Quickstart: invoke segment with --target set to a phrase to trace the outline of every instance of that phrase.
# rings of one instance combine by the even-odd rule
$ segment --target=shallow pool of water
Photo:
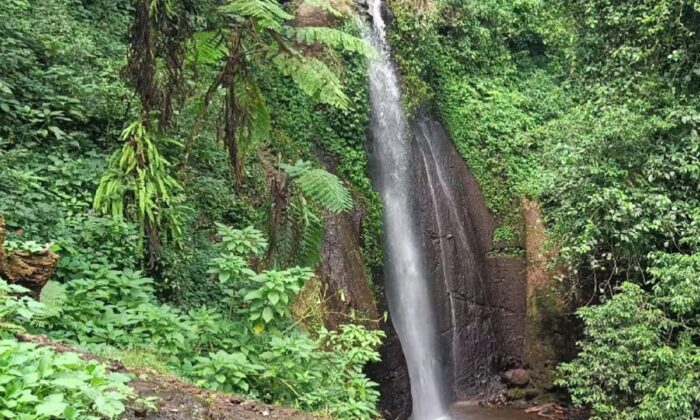
[[[525,413],[523,409],[519,409],[510,407],[484,407],[471,403],[459,403],[454,405],[451,410],[451,420],[528,420],[543,419],[535,414],[531,414]]]

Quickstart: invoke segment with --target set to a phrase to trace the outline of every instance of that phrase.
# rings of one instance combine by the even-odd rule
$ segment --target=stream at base
[[[542,419],[535,414],[529,414],[524,412],[524,410],[510,407],[484,407],[477,404],[469,403],[455,403],[450,410],[450,420],[531,420]]]

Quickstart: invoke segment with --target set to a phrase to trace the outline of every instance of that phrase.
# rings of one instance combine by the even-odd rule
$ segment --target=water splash
[[[373,116],[372,125],[375,159],[378,172],[378,183],[384,206],[385,249],[387,254],[386,275],[386,292],[394,326],[399,336],[409,372],[413,405],[412,418],[416,420],[431,420],[445,418],[447,411],[438,355],[437,331],[429,279],[425,272],[419,237],[412,211],[412,195],[416,190],[414,184],[412,146],[405,117],[401,105],[401,96],[397,77],[391,61],[382,14],[382,0],[369,0],[369,12],[373,20],[373,27],[365,31],[365,37],[379,53],[379,58],[369,63],[370,95]]]

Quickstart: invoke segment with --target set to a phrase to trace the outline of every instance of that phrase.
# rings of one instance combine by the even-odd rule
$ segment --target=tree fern
[[[299,27],[290,30],[297,42],[308,44],[320,43],[339,50],[357,53],[369,58],[376,58],[378,54],[374,48],[366,41],[343,31],[334,28],[324,27]]]
[[[284,222],[275,228],[274,258],[273,265],[278,267],[301,266],[314,267],[319,263],[321,256],[321,247],[325,231],[323,220],[318,214],[318,208],[298,194],[285,210]]]
[[[276,31],[282,30],[284,22],[293,19],[294,16],[286,12],[280,7],[278,3],[270,0],[231,0],[228,4],[224,5],[219,8],[220,12],[230,17],[237,17],[252,18],[260,29],[268,29]]]
[[[204,31],[194,33],[188,43],[188,52],[186,56],[187,63],[202,64],[215,64],[221,61],[227,56],[228,48],[224,37],[222,31]]]
[[[271,60],[281,73],[292,78],[297,85],[308,95],[322,102],[345,110],[349,105],[349,100],[347,96],[343,91],[342,84],[337,75],[327,67],[325,63],[317,59],[309,57],[304,57],[300,55],[291,55],[287,53],[279,53],[273,55]]]
[[[322,169],[312,167],[310,163],[299,160],[293,165],[280,164],[280,167],[292,177],[296,186],[307,196],[320,206],[332,212],[340,212],[352,209],[353,203],[352,198],[349,192],[343,185],[338,177]]]

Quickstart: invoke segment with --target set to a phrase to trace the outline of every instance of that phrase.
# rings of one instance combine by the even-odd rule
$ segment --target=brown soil
[[[131,404],[122,419],[207,420],[211,419],[232,420],[269,419],[302,420],[311,420],[319,418],[297,410],[265,404],[234,395],[208,391],[198,388],[175,377],[156,372],[150,369],[130,369],[118,362],[103,359],[91,354],[80,351],[67,344],[51,341],[48,337],[25,334],[18,334],[17,338],[22,341],[35,343],[39,345],[51,347],[58,352],[65,352],[69,351],[78,353],[85,359],[105,362],[111,371],[131,373],[136,378],[129,384],[141,398],[156,397],[157,411],[147,409],[135,402]]]

